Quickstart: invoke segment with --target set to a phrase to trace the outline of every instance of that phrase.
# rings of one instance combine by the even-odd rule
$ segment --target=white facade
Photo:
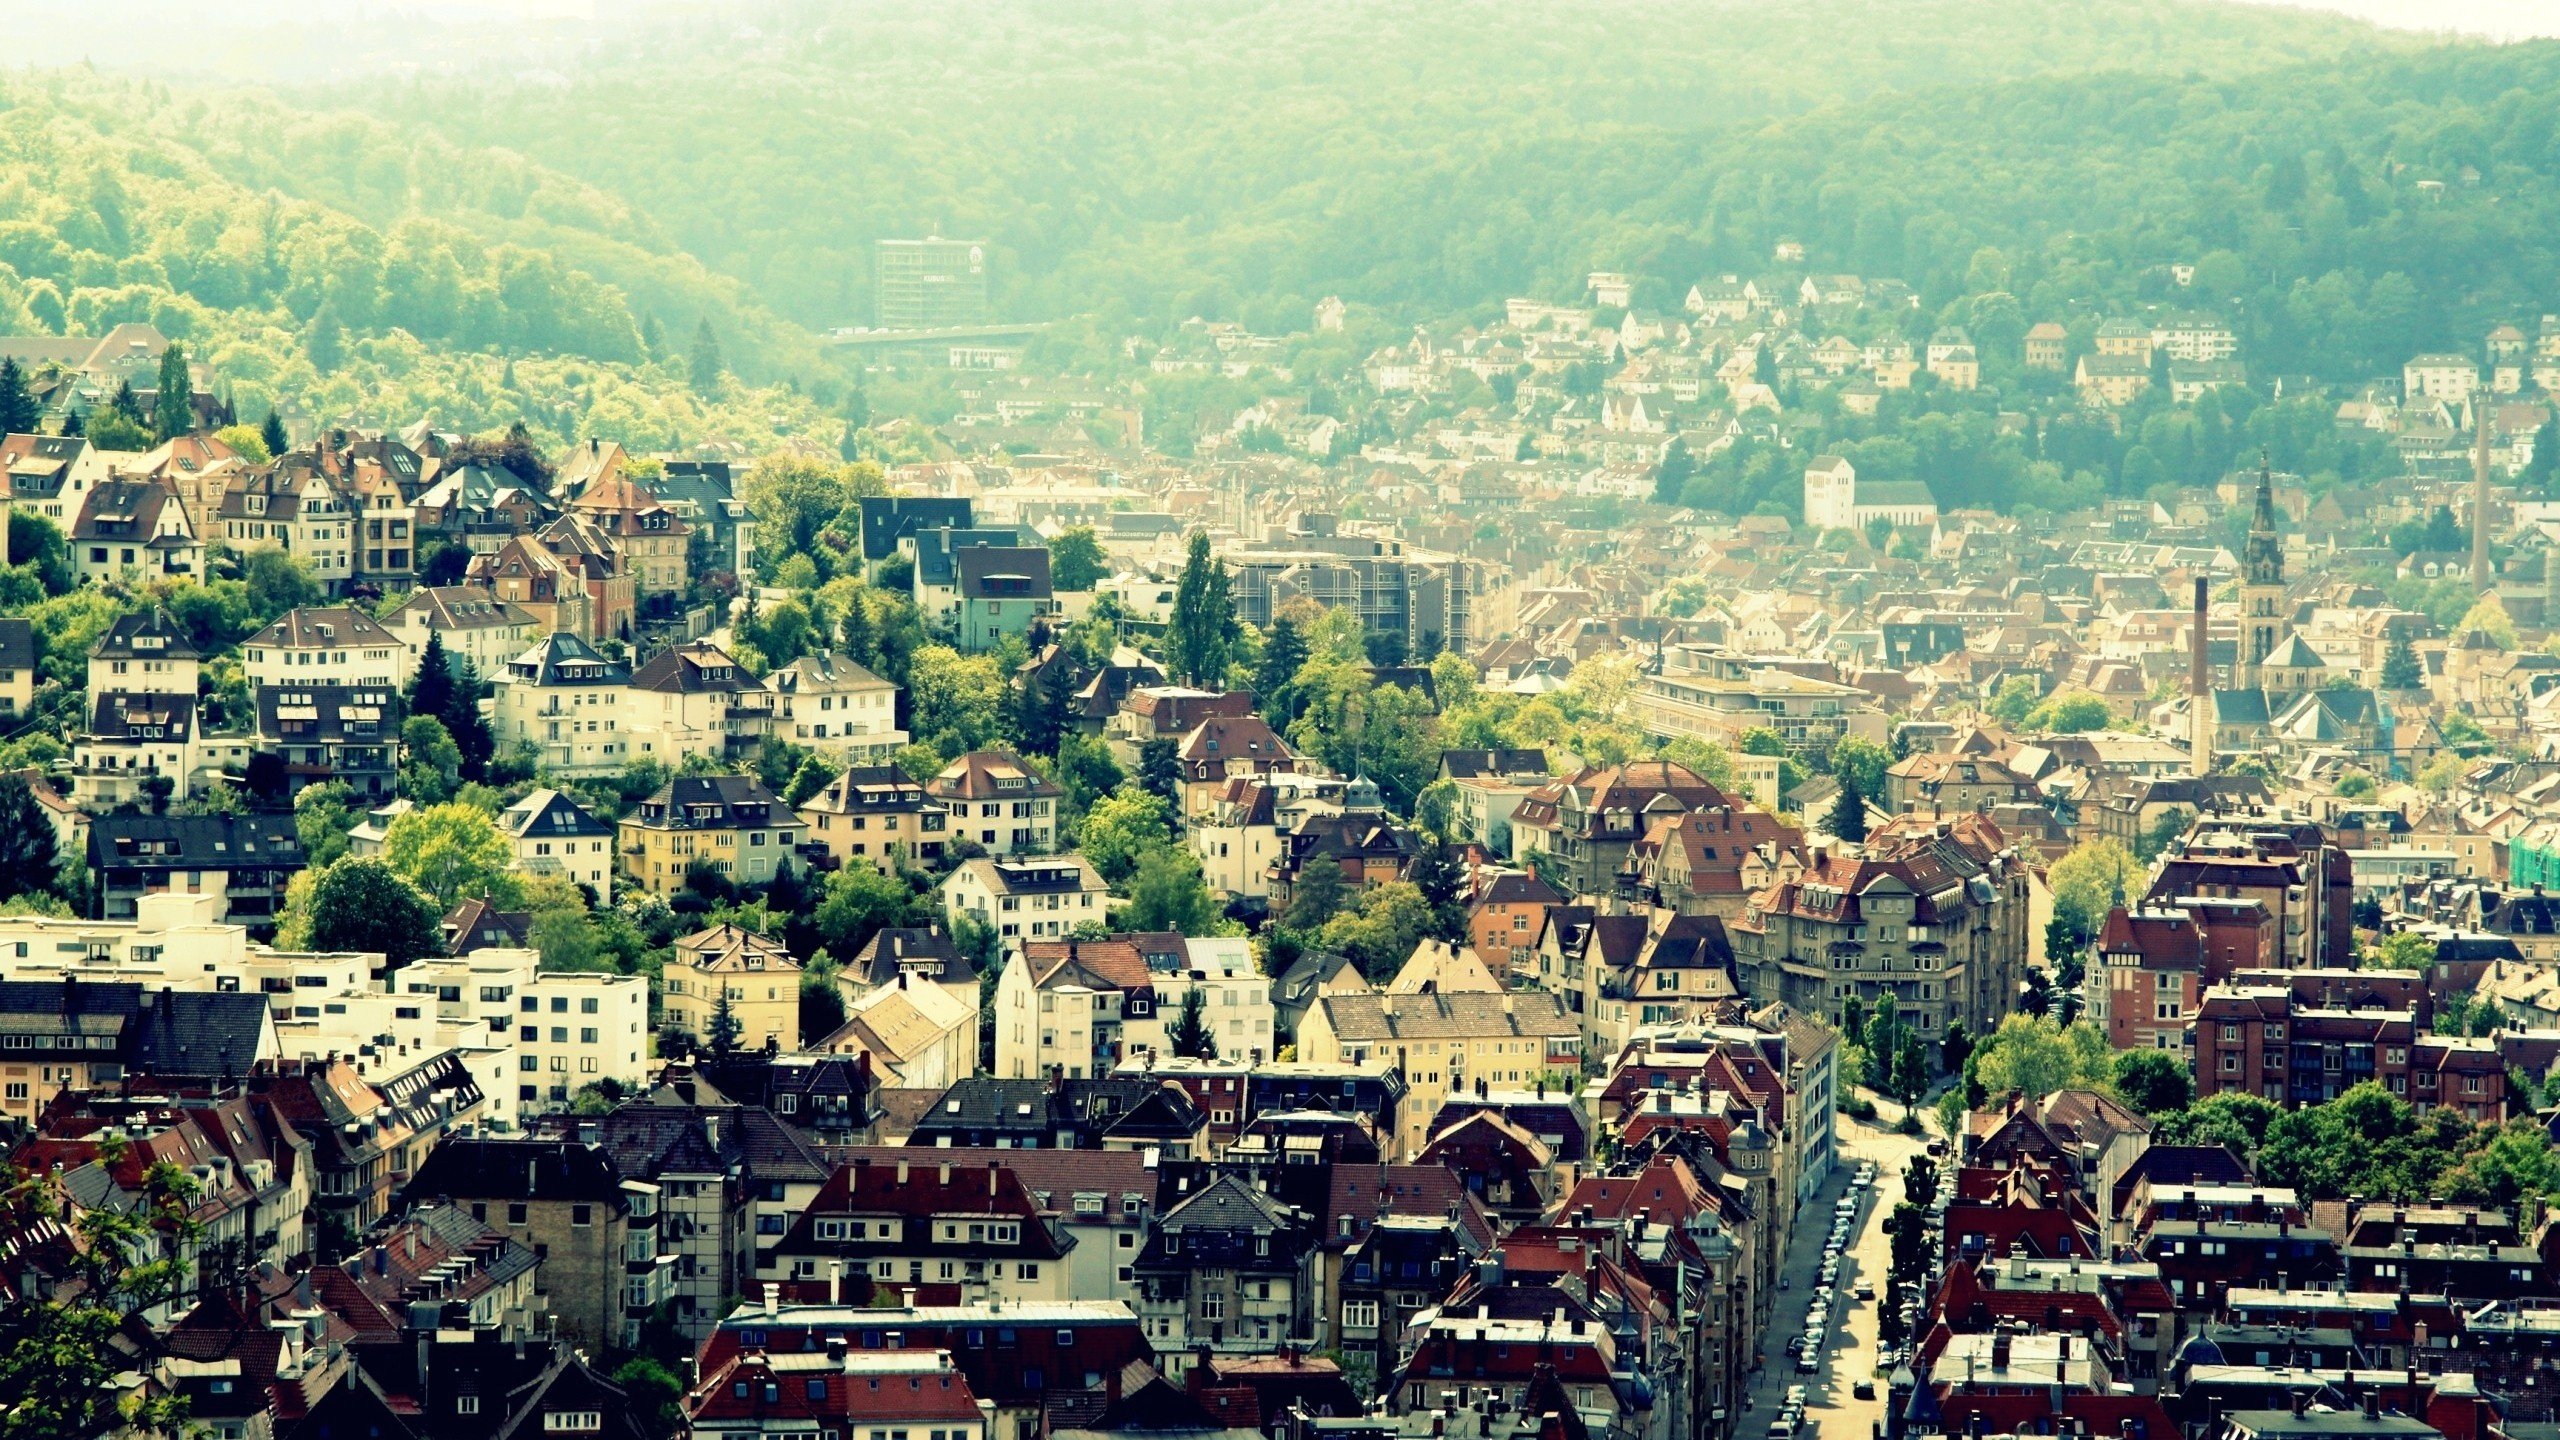
[[[955,922],[964,915],[989,928],[1004,941],[1063,938],[1080,923],[1105,921],[1108,887],[1091,865],[1080,856],[1067,856],[1000,860],[982,856],[963,865],[942,883],[946,914]]]
[[[1145,1046],[1164,1056],[1172,1053],[1166,1032],[1175,1023],[1190,992],[1198,991],[1202,998],[1202,1018],[1214,1038],[1220,1058],[1276,1058],[1275,1017],[1270,981],[1253,962],[1250,940],[1243,937],[1192,938],[1187,941],[1188,971],[1155,974],[1156,1003],[1151,1016],[1127,1018],[1122,1031],[1123,1053]]]

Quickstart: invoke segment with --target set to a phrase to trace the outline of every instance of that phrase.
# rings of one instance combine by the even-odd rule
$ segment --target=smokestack
[[[2209,578],[2199,573],[2193,580],[2190,691],[2190,723],[2191,771],[2197,777],[2209,776],[2213,768],[2211,675],[2209,659]]]

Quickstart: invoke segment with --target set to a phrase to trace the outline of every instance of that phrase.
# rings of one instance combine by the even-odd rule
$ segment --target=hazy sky
[[[2451,28],[2505,37],[2560,36],[2560,0],[2269,0],[2273,3],[2345,13],[2392,26],[2431,30]]]

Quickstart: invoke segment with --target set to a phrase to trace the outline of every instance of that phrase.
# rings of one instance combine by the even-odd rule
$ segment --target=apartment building
[[[629,683],[627,729],[634,731],[640,756],[653,757],[674,765],[693,753],[719,757],[756,742],[770,733],[774,696],[765,685],[714,644],[697,641],[658,653],[633,673]]]
[[[1130,1026],[1144,1027],[1161,1048],[1157,979],[1135,945],[1125,939],[1030,941],[1009,948],[994,998],[996,1077],[1031,1080],[1051,1076],[1079,1079],[1109,1075],[1131,1048],[1123,1033]]]
[[[501,753],[529,745],[539,753],[541,771],[564,778],[608,778],[619,775],[635,756],[630,705],[631,674],[626,666],[603,656],[575,634],[557,630],[507,659],[497,671],[491,709],[493,741]]]
[[[385,627],[421,654],[432,635],[448,656],[467,661],[478,676],[494,679],[539,636],[536,617],[529,611],[477,586],[421,587],[412,590],[399,608],[384,621]]]
[[[944,909],[954,924],[965,915],[1009,943],[1038,938],[1061,938],[1081,923],[1106,921],[1109,889],[1096,870],[1080,854],[1053,857],[1002,859],[984,856],[964,863],[942,882]]]
[[[241,652],[243,668],[252,686],[337,686],[399,689],[407,685],[415,671],[418,652],[366,612],[350,607],[293,609],[244,642]]]
[[[1360,1064],[1376,1059],[1390,1059],[1404,1070],[1408,1090],[1400,1108],[1396,1154],[1416,1155],[1428,1141],[1428,1124],[1449,1096],[1464,1092],[1480,1080],[1491,1086],[1524,1087],[1548,1078],[1561,1087],[1580,1071],[1584,1029],[1560,996],[1545,991],[1432,993],[1320,995],[1308,1009],[1296,1035],[1300,1061]]]
[[[515,870],[532,875],[557,875],[593,891],[598,905],[610,904],[613,890],[615,829],[558,790],[545,788],[532,791],[500,813],[497,823],[516,851]]]
[[[959,1165],[930,1150],[918,1149],[912,1162],[858,1159],[837,1169],[783,1236],[760,1259],[761,1274],[798,1298],[834,1300],[843,1292],[842,1276],[867,1294],[907,1286],[958,1286],[1003,1304],[1070,1300],[1068,1254],[1019,1175],[995,1159]]]
[[[1469,655],[1491,636],[1479,623],[1479,612],[1495,580],[1481,561],[1408,546],[1399,540],[1343,532],[1337,515],[1304,511],[1293,518],[1287,531],[1263,541],[1231,543],[1217,548],[1230,573],[1238,619],[1266,628],[1275,613],[1300,598],[1356,614],[1366,632],[1402,638],[1410,655],[1429,655],[1445,649]]]
[[[677,940],[662,973],[662,1006],[666,1025],[706,1044],[710,1038],[712,1021],[725,994],[730,1015],[738,1026],[737,1048],[796,1050],[801,1046],[798,1005],[803,964],[779,942],[724,923]]]
[[[1888,740],[1887,721],[1876,699],[1861,689],[1762,663],[1758,658],[1700,646],[1671,646],[1659,671],[1645,675],[1631,699],[1632,718],[1649,733],[1667,739],[1694,738],[1737,750],[1745,733],[1760,728],[1775,730],[1794,754],[1822,753],[1850,734],[1882,744]]]
[[[539,1306],[553,1319],[562,1338],[591,1352],[635,1347],[652,1311],[670,1292],[678,1256],[663,1249],[657,1185],[621,1176],[602,1148],[569,1140],[448,1138],[427,1154],[402,1192],[409,1202],[447,1201],[468,1209],[474,1219],[532,1248],[542,1259],[535,1286]]]
[[[909,741],[908,733],[896,726],[897,687],[843,654],[826,653],[803,657],[765,677],[764,682],[774,699],[774,734],[837,760],[857,764],[885,764]]]
[[[951,762],[925,785],[926,798],[946,812],[952,838],[972,841],[995,855],[1044,855],[1056,849],[1057,813],[1065,792],[1010,753],[1002,750],[972,751]]]
[[[683,888],[688,869],[699,863],[741,885],[765,885],[805,839],[808,827],[755,777],[722,775],[677,777],[620,821],[617,833],[630,871],[646,891],[670,897]]]
[[[2208,989],[2196,1014],[2192,1046],[2198,1099],[2225,1092],[2252,1093],[2290,1108],[2326,1102],[2359,1083],[2374,1080],[2421,1112],[2444,1106],[2472,1121],[2495,1121],[2505,1113],[2506,1067],[2493,1040],[2422,1034],[2415,1012],[2405,1009],[2335,1007],[2304,1004],[2291,988],[2236,984]]]
[[[941,857],[948,830],[949,812],[928,796],[927,789],[894,765],[853,765],[795,809],[814,844],[821,846],[838,866],[859,861],[887,870],[909,863],[929,863]]]

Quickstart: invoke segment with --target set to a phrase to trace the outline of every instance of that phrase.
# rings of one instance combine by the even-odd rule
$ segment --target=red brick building
[[[2292,988],[2232,985],[2208,990],[2196,1021],[2194,1051],[2198,1098],[2231,1091],[2255,1094],[2288,1107],[2323,1103],[2370,1079],[2422,1112],[2448,1105],[2475,1122],[2504,1118],[2504,1064],[2491,1040],[2425,1035],[2412,1009],[2322,1008],[2300,1002]]]

